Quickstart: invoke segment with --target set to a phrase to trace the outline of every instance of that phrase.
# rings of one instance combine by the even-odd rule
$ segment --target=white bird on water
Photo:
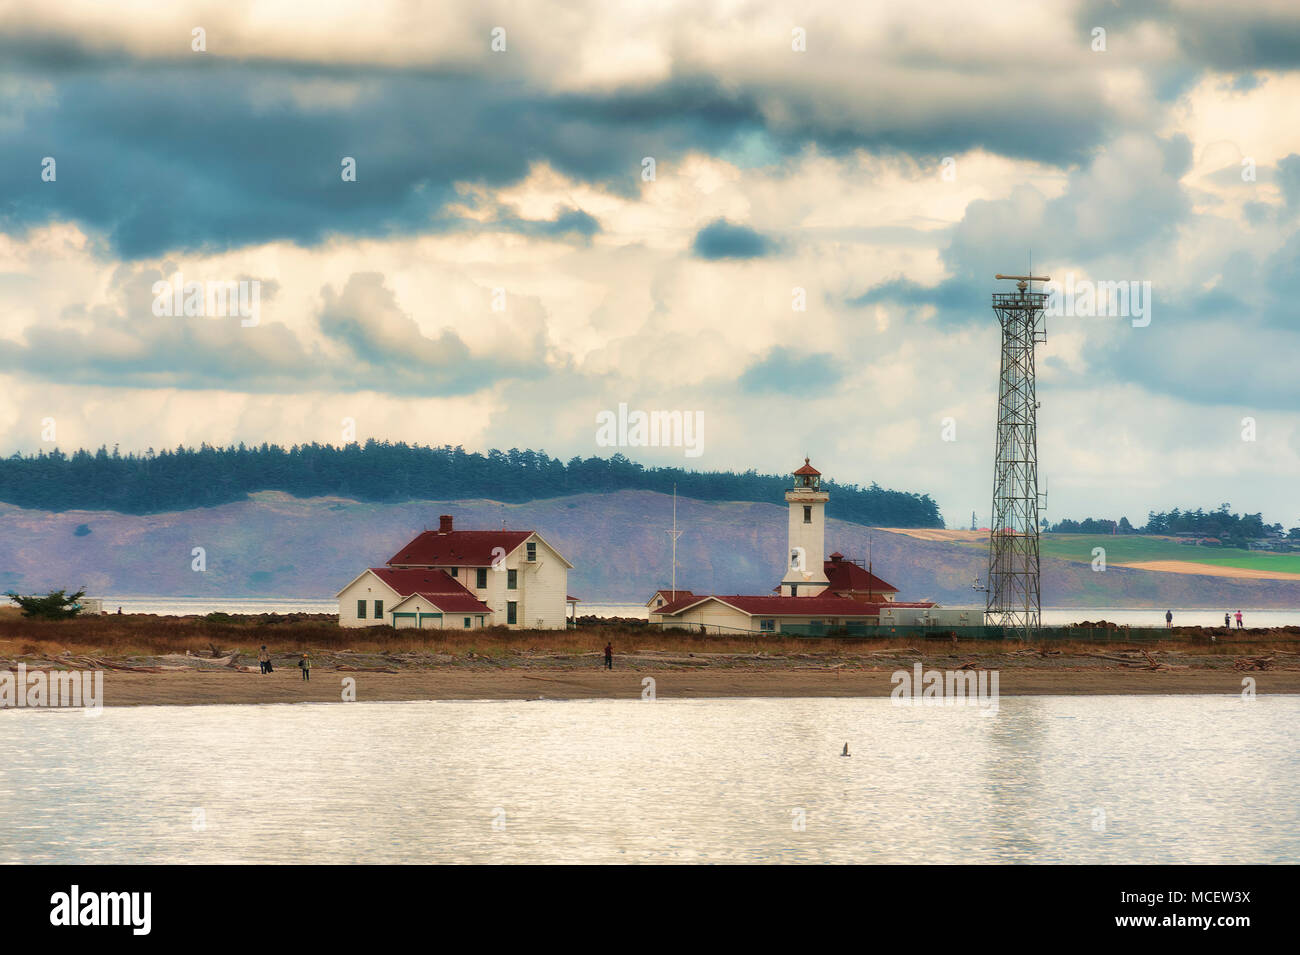
[[[841,756],[846,757],[852,756],[850,755],[848,743],[846,742],[842,751]]]

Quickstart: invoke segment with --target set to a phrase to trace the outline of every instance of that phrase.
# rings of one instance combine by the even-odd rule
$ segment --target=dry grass
[[[343,630],[330,615],[261,616],[220,619],[142,615],[107,615],[62,621],[31,621],[14,614],[0,614],[0,656],[57,655],[63,653],[125,657],[177,653],[208,654],[213,647],[254,655],[263,643],[277,653],[311,650],[366,653],[418,652],[499,657],[533,649],[562,654],[598,653],[610,641],[618,654],[636,650],[694,654],[818,654],[844,656],[915,647],[930,655],[939,653],[978,656],[1007,653],[1021,647],[1010,641],[962,640],[923,640],[916,636],[882,639],[806,638],[758,635],[752,637],[705,635],[622,624],[583,627],[568,631],[490,630],[411,631],[381,627]],[[1164,641],[1136,644],[1148,649],[1194,651],[1199,654],[1230,655],[1300,647],[1300,627],[1236,631],[1176,627]],[[1069,655],[1098,650],[1109,653],[1129,645],[1123,643],[1050,640],[1037,646]]]

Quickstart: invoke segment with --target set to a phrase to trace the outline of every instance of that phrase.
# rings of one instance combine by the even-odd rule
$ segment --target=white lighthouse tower
[[[795,471],[793,488],[784,494],[789,507],[787,566],[781,585],[781,595],[786,596],[817,596],[827,589],[828,579],[824,571],[824,509],[830,495],[820,488],[820,472],[813,468],[806,456],[804,466]]]

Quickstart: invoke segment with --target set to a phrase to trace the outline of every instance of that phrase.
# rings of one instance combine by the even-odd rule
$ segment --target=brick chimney
[[[440,515],[439,533],[444,534],[452,532],[453,528],[453,515]]]

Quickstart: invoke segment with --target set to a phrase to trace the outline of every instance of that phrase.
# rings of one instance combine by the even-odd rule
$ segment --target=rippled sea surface
[[[1300,859],[1300,697],[1004,697],[991,717],[974,708],[902,708],[885,699],[374,703],[120,708],[91,719],[74,711],[0,711],[0,862],[400,862],[925,862],[1295,862]]]

